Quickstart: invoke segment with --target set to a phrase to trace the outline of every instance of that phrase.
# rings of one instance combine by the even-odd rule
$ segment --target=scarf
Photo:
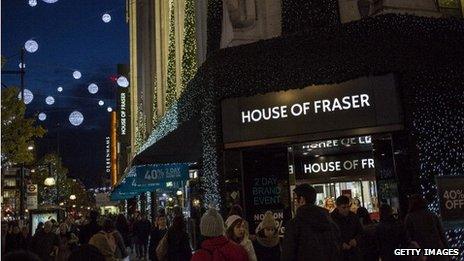
[[[257,236],[257,241],[263,246],[271,248],[274,247],[279,244],[279,240],[280,240],[278,235],[277,233],[271,238]]]

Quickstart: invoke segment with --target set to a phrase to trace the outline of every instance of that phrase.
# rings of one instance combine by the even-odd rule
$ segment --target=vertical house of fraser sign
[[[399,128],[402,123],[401,105],[396,88],[395,79],[393,73],[381,76],[364,77],[337,84],[308,86],[302,89],[296,89],[246,97],[226,99],[222,101],[222,126],[224,143],[229,144],[249,141],[262,140],[330,132],[366,128],[384,127]]]
[[[117,106],[117,140],[118,162],[118,174],[120,175],[123,173],[127,166],[131,143],[130,144],[131,134],[131,130],[130,117],[131,113],[130,106],[130,87],[122,88],[124,87],[118,87]],[[118,65],[118,74],[123,75],[129,78],[128,73],[128,68],[124,65]]]

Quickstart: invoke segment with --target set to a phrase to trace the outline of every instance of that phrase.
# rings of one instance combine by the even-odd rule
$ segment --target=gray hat
[[[202,216],[200,224],[200,229],[201,235],[208,237],[216,237],[224,235],[225,231],[224,224],[224,222],[220,214],[213,208],[209,208],[206,213]]]

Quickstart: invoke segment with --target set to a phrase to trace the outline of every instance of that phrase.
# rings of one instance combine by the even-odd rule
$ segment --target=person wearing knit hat
[[[267,211],[264,215],[263,219],[256,229],[256,241],[253,242],[253,244],[258,261],[264,260],[275,261],[279,261],[280,259],[281,251],[279,235],[278,226],[274,217],[274,215],[271,211]]]
[[[248,227],[246,221],[238,215],[230,215],[225,222],[226,226],[226,234],[229,239],[240,245],[247,251],[248,255],[248,260],[253,261],[257,260],[253,245],[251,241],[248,236]]]
[[[224,222],[221,216],[214,208],[210,208],[202,217],[200,223],[200,232],[205,238],[201,245],[201,249],[195,252],[190,261],[228,260],[233,261],[248,261],[248,255],[244,248],[235,243],[224,236],[225,231]]]

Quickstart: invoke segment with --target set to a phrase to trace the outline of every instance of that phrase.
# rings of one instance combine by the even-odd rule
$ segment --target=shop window
[[[439,8],[439,11],[442,13],[447,17],[456,17],[460,18],[463,17],[463,12],[460,0],[437,0],[437,4]]]
[[[9,187],[15,187],[16,185],[16,180],[14,179],[4,179],[3,182],[4,186]]]
[[[6,198],[12,198],[16,196],[16,194],[14,190],[4,190],[3,193],[3,197]]]

